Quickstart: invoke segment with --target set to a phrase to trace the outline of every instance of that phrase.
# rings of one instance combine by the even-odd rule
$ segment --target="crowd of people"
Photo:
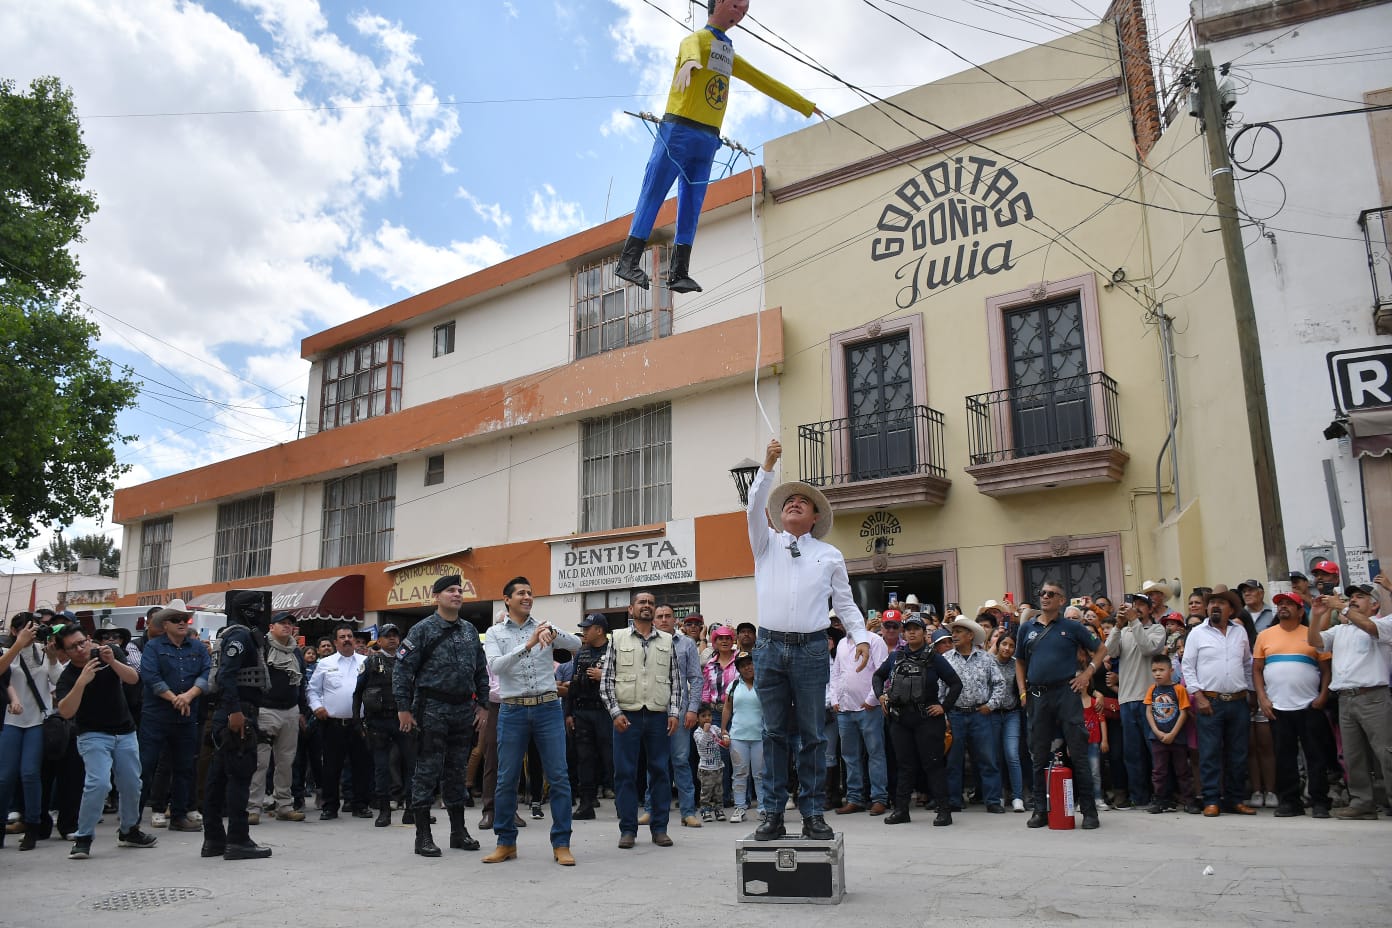
[[[478,850],[463,810],[480,803],[479,827],[498,838],[488,864],[516,858],[519,829],[549,816],[555,861],[572,866],[571,825],[613,800],[622,848],[632,848],[642,825],[658,846],[671,846],[670,819],[690,828],[758,820],[759,836],[782,837],[784,812],[800,810],[806,837],[830,837],[822,814],[881,816],[889,826],[910,822],[914,808],[932,808],[935,827],[975,804],[990,814],[1030,812],[1029,827],[1046,825],[1046,771],[1067,764],[1084,829],[1110,809],[1294,817],[1375,819],[1386,806],[1392,742],[1392,582],[1339,585],[1339,567],[1325,560],[1269,600],[1261,582],[1192,590],[1182,611],[1170,609],[1171,589],[1154,582],[1121,597],[1066,598],[1061,584],[1044,582],[1033,604],[989,600],[969,616],[950,603],[942,615],[911,597],[874,612],[852,633],[834,604],[816,636],[678,615],[649,590],[634,590],[626,622],[615,629],[602,613],[585,616],[573,634],[531,615],[533,593],[525,577],[508,583],[495,624],[483,635],[461,617],[460,577],[436,583],[436,612],[405,635],[388,623],[371,637],[347,625],[304,645],[288,612],[260,618],[252,602],[218,639],[199,641],[181,600],[150,610],[142,636],[108,626],[91,637],[69,615],[15,614],[0,669],[8,706],[0,736],[0,813],[16,812],[20,851],[57,834],[72,841],[69,858],[87,858],[99,819],[115,816],[119,847],[151,848],[158,829],[203,833],[203,855],[245,860],[270,855],[250,838],[250,825],[350,817],[415,825],[417,854],[441,857],[430,827],[443,807],[453,849]],[[783,696],[782,743],[770,738],[767,652],[773,642],[800,649],[798,660],[820,661],[827,677],[815,699]]]

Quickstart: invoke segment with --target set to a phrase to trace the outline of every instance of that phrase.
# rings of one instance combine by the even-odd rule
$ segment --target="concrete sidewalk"
[[[91,860],[68,861],[68,842],[44,841],[36,851],[20,854],[13,839],[1,853],[6,891],[0,926],[70,928],[73,924],[150,928],[325,928],[329,926],[542,928],[627,925],[658,928],[733,928],[758,925],[845,926],[969,924],[1150,926],[1317,925],[1340,928],[1392,925],[1392,821],[1348,822],[1255,817],[1105,812],[1098,832],[1027,830],[1025,814],[989,815],[979,806],[957,815],[951,828],[932,828],[930,813],[917,812],[909,825],[889,826],[864,814],[828,818],[845,835],[848,896],[840,906],[736,904],[734,842],[755,826],[715,822],[694,830],[674,824],[672,849],[654,847],[643,830],[636,849],[621,852],[611,800],[603,803],[598,820],[575,823],[572,845],[579,866],[565,869],[552,863],[547,833],[551,820],[531,821],[519,834],[519,860],[487,867],[478,860],[495,842],[483,834],[484,852],[447,851],[438,861],[412,855],[412,827],[377,828],[368,820],[269,822],[252,828],[253,837],[276,850],[271,860],[233,863],[199,858],[200,836],[157,830],[159,845],[151,850],[117,849],[112,825],[99,826]],[[187,889],[180,900],[122,911],[93,907],[104,899],[134,890]],[[434,835],[443,847],[449,830],[441,811]],[[790,831],[800,828],[796,813],[789,813]]]

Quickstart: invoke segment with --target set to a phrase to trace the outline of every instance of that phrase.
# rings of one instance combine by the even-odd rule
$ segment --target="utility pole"
[[[1287,582],[1289,569],[1278,489],[1259,336],[1235,196],[1235,183],[1228,152],[1225,109],[1222,104],[1210,50],[1195,48],[1193,65],[1201,109],[1201,121],[1207,143],[1213,191],[1217,207],[1234,310],[1248,424],[1268,581]]]

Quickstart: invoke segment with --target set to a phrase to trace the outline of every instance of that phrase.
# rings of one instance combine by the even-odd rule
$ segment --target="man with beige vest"
[[[615,733],[613,741],[615,791],[615,805],[621,831],[618,848],[633,849],[638,826],[637,764],[640,746],[646,751],[648,786],[655,798],[649,824],[653,843],[666,848],[674,843],[667,833],[670,810],[671,786],[668,771],[671,736],[678,728],[680,687],[673,685],[675,647],[671,635],[653,627],[656,599],[650,591],[636,591],[631,598],[629,627],[612,633],[602,669],[601,700],[614,722]]]

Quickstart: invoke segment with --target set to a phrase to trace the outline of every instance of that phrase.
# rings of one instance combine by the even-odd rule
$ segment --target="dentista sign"
[[[691,582],[696,576],[694,521],[687,519],[667,523],[661,535],[586,542],[555,542],[551,543],[552,593],[562,593]]]
[[[870,248],[873,262],[896,261],[894,277],[905,283],[896,295],[896,305],[905,310],[936,289],[1013,269],[1013,239],[986,243],[985,236],[1034,217],[1028,193],[1020,189],[1020,182],[1013,172],[990,159],[974,155],[943,160],[921,170],[897,189],[892,199],[883,205]]]

